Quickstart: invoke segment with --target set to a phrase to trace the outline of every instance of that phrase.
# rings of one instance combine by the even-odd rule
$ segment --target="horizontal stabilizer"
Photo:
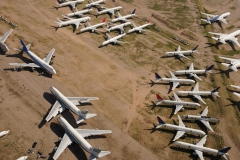
[[[87,113],[84,118],[82,115],[79,116],[77,122],[76,123],[78,124],[82,122],[86,119],[88,119],[96,116],[98,114],[95,114]]]

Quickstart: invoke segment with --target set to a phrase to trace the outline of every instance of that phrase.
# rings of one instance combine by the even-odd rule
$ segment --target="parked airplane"
[[[155,129],[163,128],[166,129],[176,130],[177,132],[173,140],[174,141],[175,141],[181,137],[185,135],[186,136],[185,132],[186,133],[197,134],[201,136],[203,136],[207,134],[204,131],[190,128],[186,127],[182,121],[179,115],[177,115],[178,117],[179,123],[178,127],[177,125],[167,124],[158,116],[157,118],[159,123],[156,127],[155,125]]]
[[[52,6],[56,9],[63,7],[70,6],[72,8],[76,8],[77,4],[84,2],[84,0],[77,0],[73,1],[61,2],[60,0],[56,0],[58,1],[57,5],[59,6],[55,7],[57,6]]]
[[[214,35],[215,36],[219,36],[217,37],[210,37],[213,39],[224,44],[226,44],[226,40],[227,41],[235,43],[239,48],[240,46],[240,45],[238,41],[238,38],[235,37],[238,36],[240,34],[240,30],[236,30],[238,31],[235,31],[229,34],[225,34],[219,33],[207,32]]]
[[[20,66],[20,68],[27,67],[31,67],[33,71],[36,68],[42,68],[51,74],[56,74],[56,72],[52,66],[49,64],[52,63],[51,60],[53,56],[55,50],[54,47],[44,59],[39,58],[39,57],[29,50],[30,45],[26,46],[25,46],[24,42],[20,39],[21,45],[22,45],[22,49],[33,61],[33,63],[8,63],[11,65],[16,66]]]
[[[191,83],[195,83],[195,81],[191,79],[180,79],[175,76],[171,71],[169,71],[172,78],[163,78],[156,73],[155,72],[155,76],[156,80],[155,78],[155,83],[161,81],[165,81],[171,83],[173,83],[172,90],[171,88],[172,92],[180,83],[186,83],[184,84],[188,83],[187,84]]]
[[[18,160],[25,160],[29,157],[27,156],[23,156],[17,159]]]
[[[240,89],[240,86],[233,85],[229,85],[232,87],[237,88],[235,89]],[[240,97],[240,94],[236,92],[233,92],[233,94],[239,97]]]
[[[77,11],[72,13],[67,14],[66,17],[71,17],[76,16],[81,17],[85,14],[90,12],[91,11],[93,10],[91,8],[83,10],[78,11],[77,8],[76,9]]]
[[[191,95],[195,98],[202,102],[204,104],[206,104],[201,97],[201,95],[207,96],[210,95],[217,95],[215,96],[220,97],[217,91],[218,91],[220,87],[218,87],[211,91],[199,91],[199,86],[198,82],[197,82],[194,88],[192,89],[194,90],[188,91],[179,91],[175,94],[180,95]]]
[[[14,29],[10,29],[8,32],[3,35],[4,36],[0,38],[0,46],[1,50],[5,52],[9,51],[9,50],[6,44],[4,43],[13,30]]]
[[[99,3],[104,3],[105,0],[100,0],[93,2],[95,1],[91,0],[91,4],[89,1],[88,4],[83,8],[89,8],[95,6],[99,6],[101,4]]]
[[[136,9],[134,9],[129,15],[121,16],[121,15],[118,11],[118,17],[114,19],[113,18],[111,22],[114,22],[112,23],[120,21],[122,22],[126,22],[128,18],[132,18],[130,17],[135,16],[135,13]]]
[[[66,18],[70,20],[66,21],[62,21],[58,18],[57,17],[58,22],[54,21],[54,22],[58,24],[58,27],[56,28],[64,27],[62,26],[72,25],[72,24],[76,25],[76,29],[80,28],[79,27],[80,24],[81,26],[81,22],[86,22],[90,20],[91,18],[87,16],[87,17],[80,18],[76,19],[74,19],[64,16]]]
[[[108,26],[110,27],[107,29],[105,29],[109,32],[113,30],[119,29],[122,35],[125,31],[124,28],[125,27],[131,24],[131,22],[127,22],[122,24],[116,25],[112,27]]]
[[[183,110],[184,110],[183,106],[198,107],[200,107],[200,104],[198,103],[191,102],[187,102],[181,101],[181,100],[173,91],[173,93],[175,100],[176,101],[172,100],[162,100],[164,99],[157,94],[156,95],[157,99],[157,103],[156,105],[162,104],[167,105],[175,105],[176,107],[175,111],[174,112],[175,115],[178,111]]]
[[[204,160],[203,155],[203,153],[211,154],[212,155],[217,156],[219,155],[224,157],[224,159],[228,160],[227,156],[228,154],[227,152],[232,148],[230,147],[229,147],[219,150],[214,149],[202,146],[204,145],[206,141],[207,135],[205,135],[198,143],[194,144],[186,143],[187,142],[182,142],[178,141],[174,142],[175,144],[176,145],[182,148],[189,149],[195,150],[194,151],[194,153],[198,155],[198,157],[202,160]]]
[[[89,160],[95,160],[98,158],[100,158],[107,155],[111,153],[110,151],[101,151],[100,147],[96,148],[92,147],[84,138],[90,136],[96,135],[109,134],[113,132],[110,130],[101,130],[95,129],[97,130],[85,129],[75,129],[62,117],[58,117],[58,121],[60,125],[64,128],[65,132],[65,133],[53,157],[54,160],[56,160],[65,149],[66,147],[74,142],[81,146],[83,149],[90,153],[90,157]]]
[[[0,137],[2,137],[9,133],[9,130],[5,131],[0,132]]]
[[[119,44],[128,43],[126,42],[121,41],[117,40],[119,39],[126,35],[125,33],[123,34],[117,35],[119,36],[112,37],[108,34],[106,32],[107,40],[103,42],[100,46],[101,47],[110,43],[117,44],[117,43]]]
[[[51,110],[46,118],[46,121],[49,121],[59,113],[63,112],[65,109],[69,109],[70,110],[74,113],[79,116],[76,123],[78,124],[82,122],[87,119],[91,118],[97,115],[97,114],[88,113],[88,110],[81,110],[76,107],[76,105],[79,105],[83,103],[89,103],[91,99],[92,100],[97,100],[100,98],[96,97],[66,97],[59,91],[54,87],[50,87],[50,90],[54,97],[57,99]]]
[[[149,30],[142,29],[150,25],[152,25],[150,22],[150,18],[146,23],[146,24],[140,26],[136,26],[134,22],[132,22],[133,28],[129,30],[128,30],[127,34],[129,34],[133,32],[137,32],[140,33],[144,31],[152,32]]]
[[[240,67],[240,59],[236,59],[224,57],[219,56],[219,58],[229,61],[230,61],[230,64],[226,63],[220,63],[223,65],[236,72],[239,70],[236,68]]]
[[[225,18],[230,15],[230,12],[228,12],[218,15],[213,15],[200,12],[202,13],[200,14],[203,14],[207,16],[207,18],[205,19],[200,19],[203,21],[209,24],[210,24],[216,21],[219,21],[224,23],[227,24],[227,23]]]
[[[219,119],[217,118],[212,118],[207,116],[208,112],[208,105],[202,112],[200,115],[186,115],[188,116],[183,115],[182,118],[184,120],[188,120],[195,121],[195,120],[199,121],[205,125],[210,131],[214,132],[212,128],[209,123],[210,122],[215,123],[219,122]]]
[[[206,69],[204,70],[194,70],[193,62],[192,64],[191,62],[189,69],[187,70],[179,70],[175,71],[175,73],[173,74],[178,75],[182,75],[186,74],[199,80],[202,81],[202,80],[201,78],[196,75],[198,74],[205,74],[209,72],[210,74],[212,71],[212,69],[214,65],[212,65]]]
[[[183,58],[190,59],[184,55],[191,55],[193,53],[200,53],[195,49],[197,49],[199,45],[198,45],[192,50],[181,51],[181,49],[180,44],[177,49],[177,51],[169,52],[165,52],[164,56],[177,56],[179,58]]]
[[[93,25],[91,25],[87,20],[87,26],[85,26],[85,28],[80,29],[80,30],[77,34],[87,31],[95,32],[96,31],[101,31],[96,28],[101,27],[105,24],[106,20],[106,16],[101,22],[101,23]]]
[[[112,15],[115,15],[115,11],[117,11],[123,8],[120,6],[117,7],[111,8],[105,8],[103,11],[101,8],[97,8],[97,15],[96,16],[103,14],[110,14],[110,18]]]

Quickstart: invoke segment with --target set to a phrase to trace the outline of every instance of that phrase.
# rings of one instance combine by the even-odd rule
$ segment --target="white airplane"
[[[210,37],[213,39],[217,41],[223,43],[221,44],[226,44],[226,40],[227,41],[235,43],[239,48],[240,46],[240,45],[238,41],[238,38],[235,37],[238,36],[240,34],[240,30],[236,30],[238,31],[235,31],[229,34],[225,34],[219,33],[207,32],[214,35],[214,36],[218,36],[216,37]]]
[[[155,74],[155,79],[156,77],[155,82],[156,83],[160,81],[164,81],[173,83],[172,90],[171,88],[172,92],[180,83],[190,84],[188,83],[195,83],[195,81],[191,79],[180,79],[174,75],[171,71],[169,71],[172,78],[163,78],[156,73]]]
[[[191,95],[195,98],[202,102],[204,104],[206,104],[201,97],[201,95],[207,96],[210,95],[217,95],[215,96],[220,97],[217,91],[218,91],[220,87],[218,87],[211,91],[199,91],[199,86],[198,82],[197,82],[194,88],[192,89],[194,90],[188,91],[179,91],[175,94],[180,95]]]
[[[87,31],[95,32],[96,31],[101,31],[96,28],[101,27],[105,24],[106,20],[106,16],[101,22],[101,23],[93,25],[91,25],[87,20],[87,26],[85,26],[85,28],[80,29],[78,33],[76,34],[81,33]]]
[[[232,87],[237,88],[235,89],[240,89],[240,86],[233,85],[229,85]],[[233,92],[233,94],[239,97],[240,97],[240,94],[236,92]]]
[[[121,16],[119,12],[118,13],[118,17],[114,19],[113,18],[111,22],[114,22],[112,23],[120,21],[122,22],[126,22],[128,18],[130,18],[136,15],[135,14],[136,9],[134,9],[129,15]]]
[[[125,27],[131,24],[131,22],[127,22],[122,24],[116,25],[112,27],[108,26],[110,27],[107,29],[105,29],[109,32],[113,30],[119,29],[121,34],[123,34],[125,32],[124,27]]]
[[[58,27],[56,28],[59,28],[63,26],[72,25],[72,24],[76,25],[76,29],[80,28],[79,27],[80,24],[81,26],[81,22],[86,22],[90,20],[91,18],[87,16],[82,18],[74,19],[64,16],[66,18],[70,20],[66,21],[62,21],[58,18],[57,17],[58,22],[54,21],[54,22],[58,24]]]
[[[214,65],[212,65],[206,69],[204,70],[194,70],[193,62],[192,64],[191,62],[189,69],[187,70],[179,70],[175,71],[175,73],[173,74],[178,75],[182,75],[186,74],[199,80],[202,81],[202,79],[198,76],[197,75],[197,74],[201,74],[212,73],[212,69]]]
[[[215,123],[219,122],[219,119],[217,118],[212,118],[207,116],[208,112],[208,105],[202,112],[200,115],[186,115],[188,116],[183,115],[182,118],[184,120],[189,120],[193,121],[197,120],[204,124],[210,131],[214,132],[212,128],[209,123],[210,122]]]
[[[44,59],[39,58],[39,57],[29,50],[30,45],[26,46],[25,46],[24,42],[20,39],[21,45],[22,45],[22,49],[33,61],[33,63],[8,63],[11,65],[16,66],[20,66],[20,68],[25,67],[31,67],[33,71],[36,68],[42,68],[51,74],[56,74],[56,72],[52,66],[49,64],[52,63],[51,60],[53,56],[55,49],[53,48]]]
[[[83,103],[89,103],[91,99],[92,100],[97,100],[100,98],[96,97],[66,97],[59,91],[54,87],[50,87],[50,90],[54,97],[57,99],[51,110],[46,118],[46,121],[49,121],[58,114],[62,112],[66,109],[68,109],[72,111],[74,113],[79,116],[77,121],[76,123],[78,124],[82,122],[87,119],[91,118],[97,115],[97,114],[88,113],[88,110],[81,110],[76,107],[76,105],[79,105]]]
[[[203,21],[209,24],[210,24],[216,21],[219,21],[224,23],[227,24],[227,23],[225,18],[230,15],[230,12],[228,12],[218,15],[213,15],[200,12],[202,13],[200,14],[203,14],[207,16],[207,18],[205,19],[200,19]]]
[[[128,30],[127,34],[129,34],[133,32],[135,32],[142,33],[140,32],[145,31],[152,32],[149,30],[142,29],[150,25],[152,25],[150,22],[150,18],[146,23],[146,24],[140,26],[136,26],[132,21],[133,28],[129,30]]]
[[[5,131],[0,132],[0,137],[2,137],[9,133],[9,130]]]
[[[4,43],[13,30],[14,29],[10,29],[8,32],[3,35],[4,36],[0,38],[0,46],[1,50],[5,52],[9,51],[9,50],[6,44]]]
[[[27,156],[23,156],[17,159],[18,160],[25,160],[29,157]]]
[[[200,107],[200,104],[198,103],[190,102],[186,102],[182,101],[173,91],[173,93],[175,101],[173,100],[165,100],[160,96],[157,94],[156,95],[157,99],[157,103],[156,105],[162,104],[167,105],[175,105],[176,107],[176,108],[174,112],[175,115],[178,111],[183,110],[184,110],[183,106],[198,107]]]
[[[95,1],[91,0],[91,4],[89,1],[88,4],[83,8],[89,8],[95,6],[99,6],[100,3],[104,3],[105,0],[100,0],[93,2]]]
[[[227,156],[228,154],[227,152],[232,148],[230,147],[229,147],[219,150],[214,149],[202,146],[204,145],[206,141],[207,135],[205,135],[198,143],[194,144],[186,143],[187,142],[182,142],[178,141],[174,142],[175,144],[176,145],[182,148],[189,149],[195,150],[194,151],[194,153],[197,154],[200,159],[200,160],[204,160],[203,155],[203,153],[212,154],[210,155],[219,156],[217,155],[223,156],[224,159],[228,160]]]
[[[219,58],[229,61],[230,61],[230,64],[226,63],[220,63],[223,65],[226,67],[227,67],[232,70],[236,72],[239,70],[236,68],[240,67],[240,59],[236,59],[224,57],[219,56]]]
[[[85,14],[90,12],[91,11],[93,10],[89,8],[89,9],[78,11],[77,8],[76,9],[77,11],[72,13],[67,14],[66,17],[71,17],[76,16],[81,17]]]
[[[112,37],[108,34],[106,32],[107,40],[103,42],[100,46],[101,47],[110,43],[117,44],[118,43],[119,44],[123,44],[128,42],[119,41],[118,39],[119,39],[126,35],[125,33],[123,34],[117,35],[119,36]]]
[[[90,153],[90,157],[89,160],[95,160],[98,158],[100,158],[107,155],[111,153],[110,151],[101,151],[100,147],[96,148],[92,147],[84,138],[90,136],[96,135],[109,134],[113,132],[110,130],[101,130],[95,129],[97,130],[87,129],[75,129],[62,117],[58,117],[58,121],[60,125],[64,128],[65,132],[65,133],[53,157],[54,160],[56,160],[60,155],[66,148],[67,147],[74,142],[81,146],[83,149]]]
[[[193,53],[200,53],[195,49],[197,49],[199,45],[198,45],[192,50],[181,51],[181,49],[180,44],[177,49],[177,51],[169,52],[165,52],[164,56],[177,56],[179,58],[185,58],[191,60],[189,58],[184,55],[191,55]]]
[[[110,14],[110,16],[115,15],[115,11],[117,11],[123,8],[120,6],[112,8],[106,8],[103,10],[99,8],[97,8],[97,15],[96,16],[103,14]]]
[[[179,123],[178,127],[177,125],[167,124],[158,116],[157,118],[159,123],[156,127],[155,125],[155,129],[164,128],[162,129],[167,129],[176,130],[177,132],[173,140],[174,141],[175,141],[181,137],[186,133],[196,134],[202,136],[206,135],[206,133],[204,131],[191,128],[186,127],[182,121],[179,115],[177,115],[178,117]]]
[[[57,0],[57,5],[59,6],[55,7],[57,6],[52,6],[56,9],[63,7],[69,6],[73,8],[76,8],[77,4],[84,2],[84,0],[80,0],[70,1],[67,0],[66,2],[62,2],[59,0]]]

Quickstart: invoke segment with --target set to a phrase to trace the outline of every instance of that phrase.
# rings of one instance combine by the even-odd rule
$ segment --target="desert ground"
[[[229,152],[229,159],[234,160],[239,159],[240,153],[240,112],[239,99],[231,93],[236,89],[230,88],[229,84],[240,85],[239,72],[230,72],[219,62],[224,62],[217,57],[221,55],[227,57],[240,58],[239,53],[240,49],[235,45],[218,45],[207,32],[231,33],[239,28],[240,24],[240,0],[182,0],[166,0],[162,1],[152,0],[147,1],[143,0],[106,0],[105,7],[122,6],[121,15],[126,15],[136,7],[136,16],[132,20],[138,26],[144,24],[150,18],[154,25],[147,28],[152,32],[145,32],[141,34],[134,33],[124,37],[122,40],[130,43],[122,45],[108,45],[101,48],[97,48],[104,40],[104,34],[87,32],[80,34],[71,26],[59,28],[56,32],[54,28],[56,19],[72,11],[67,7],[56,10],[51,6],[56,5],[56,1],[32,0],[0,0],[0,15],[18,26],[7,39],[6,43],[11,50],[6,53],[0,53],[0,131],[10,130],[9,134],[0,139],[0,160],[16,159],[24,155],[30,156],[28,159],[36,159],[38,150],[50,160],[54,154],[54,147],[59,145],[58,138],[64,136],[64,131],[58,123],[56,117],[49,122],[44,121],[55,100],[48,88],[54,86],[66,96],[95,96],[100,98],[96,101],[92,101],[92,105],[82,105],[79,109],[88,109],[90,113],[97,113],[96,117],[89,119],[78,125],[76,123],[77,116],[70,111],[65,111],[61,114],[74,128],[95,129],[110,129],[114,133],[103,136],[86,138],[93,147],[99,147],[103,150],[108,150],[112,153],[102,158],[108,160],[127,160],[138,159],[142,160],[169,159],[198,159],[190,155],[193,151],[177,148],[171,141],[176,132],[161,129],[152,133],[153,123],[157,124],[157,116],[161,117],[165,122],[178,124],[177,115],[172,115],[174,107],[152,107],[151,101],[156,102],[155,93],[160,94],[165,100],[172,97],[168,84],[157,84],[151,87],[150,79],[154,80],[155,71],[162,76],[169,76],[169,70],[187,69],[192,61],[196,69],[202,69],[214,64],[213,73],[201,76],[203,80],[199,85],[201,90],[212,90],[220,85],[220,98],[204,98],[209,108],[208,116],[220,118],[220,122],[215,125],[211,125],[215,132],[208,131],[208,137],[205,146],[217,149],[221,149],[228,146],[232,147]],[[30,50],[43,59],[52,48],[56,49],[52,65],[57,71],[56,75],[51,76],[47,74],[39,75],[42,70],[31,71],[31,69],[25,69],[17,72],[9,63],[14,62],[32,62],[25,53],[20,54],[12,48],[20,48],[19,38],[23,39],[26,44],[31,43]],[[228,24],[222,24],[222,28],[216,23],[209,25],[202,25],[200,11],[215,14],[220,14],[228,11],[232,14],[226,19]],[[72,144],[64,151],[58,159],[62,160],[79,159],[88,159],[89,154],[76,144]],[[184,59],[180,61],[174,57],[161,58],[166,51],[174,51],[179,44],[183,50],[192,49],[197,45],[199,53],[189,56],[191,60]],[[201,103],[202,109],[186,109],[178,113],[180,116],[190,114],[198,114],[207,106]],[[94,16],[95,12],[91,12],[90,24],[98,24],[105,16],[110,23],[109,15]],[[207,131],[205,127],[200,123],[184,121],[186,126]],[[12,27],[0,19],[0,36],[5,33]],[[198,142],[201,137],[192,135],[178,140],[191,143]],[[177,87],[174,92],[180,90],[190,90],[195,84]],[[34,154],[26,153],[34,142],[38,142]],[[189,43],[189,45],[184,45],[171,37],[177,37]],[[204,155],[205,159],[219,159],[220,157]],[[198,101],[188,97],[180,97],[185,101]],[[120,34],[116,31],[110,33],[111,37]],[[82,9],[86,2],[77,6],[78,10]]]

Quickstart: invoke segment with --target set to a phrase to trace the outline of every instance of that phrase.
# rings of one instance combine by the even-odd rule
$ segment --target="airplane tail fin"
[[[191,51],[195,51],[197,49],[199,45],[198,45]]]
[[[62,2],[59,0],[57,0],[57,4],[61,4]]]
[[[215,88],[212,92],[211,90],[211,93],[219,97],[221,96],[219,96],[217,91],[218,91],[220,87]]]
[[[146,23],[150,23],[151,22],[151,18],[150,17]]]
[[[26,52],[28,52],[28,49],[25,45],[22,39],[20,39],[20,42],[22,46],[22,50]],[[29,45],[29,47],[30,47],[30,46]]]
[[[162,124],[166,124],[165,123],[158,115],[157,118],[160,125]]]
[[[106,16],[102,21],[102,23],[105,23],[106,21]]]
[[[163,101],[163,99],[160,95],[156,94],[157,100],[159,102]]]
[[[212,71],[212,67],[213,69],[214,65],[212,65],[206,69],[205,72],[205,73],[209,72],[210,74]]]
[[[231,148],[232,147],[227,147],[218,151],[219,155],[223,155],[227,153]]]
[[[129,14],[135,14],[136,9],[135,9]]]
[[[160,75],[157,73],[155,73],[155,76],[156,80],[162,79]]]

